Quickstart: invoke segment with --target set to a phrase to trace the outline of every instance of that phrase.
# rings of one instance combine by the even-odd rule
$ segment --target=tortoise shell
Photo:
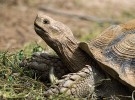
[[[118,25],[114,25],[106,29],[100,36],[93,40],[87,43],[83,42],[79,44],[79,47],[82,49],[95,59],[96,59],[103,70],[105,71],[113,77],[117,79],[126,85],[128,85],[130,88],[135,89],[135,20],[132,20],[128,22],[123,24]]]

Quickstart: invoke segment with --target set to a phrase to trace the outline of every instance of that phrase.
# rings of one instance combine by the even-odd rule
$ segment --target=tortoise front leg
[[[127,87],[120,83],[116,80],[109,76],[102,73],[101,75],[99,72],[99,71],[102,72],[102,70],[97,71],[99,70],[96,69],[91,67],[92,66],[87,65],[87,66],[83,68],[83,69],[76,73],[70,73],[66,75],[63,76],[56,84],[51,86],[47,91],[45,91],[44,95],[47,97],[54,95],[64,94],[64,96],[67,96],[75,98],[86,98],[86,97],[90,99],[91,100],[104,99],[109,100],[113,100],[113,99],[114,98],[118,98],[114,100],[118,100],[120,99],[125,100],[129,100],[131,99],[130,94],[131,96],[131,92],[130,92]]]
[[[53,68],[54,71],[54,75],[59,78],[60,78],[64,75],[69,73],[69,71],[62,62],[59,57],[55,55],[51,55],[46,53],[37,52],[33,54],[31,58],[25,60],[20,63],[20,67],[27,67],[38,71],[41,75],[42,80],[44,80],[48,79],[49,75]]]
[[[93,74],[92,70],[90,66],[88,66],[84,68],[80,71],[76,73],[70,73],[62,77],[63,78],[59,80],[56,84],[52,86],[46,91],[45,91],[44,95],[48,97],[49,96],[61,94],[63,94],[67,96],[74,97],[81,97],[79,98],[86,97],[88,95],[92,95],[94,91],[94,81]]]

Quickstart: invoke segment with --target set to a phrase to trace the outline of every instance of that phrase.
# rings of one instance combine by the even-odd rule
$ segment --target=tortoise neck
[[[83,68],[87,64],[88,60],[87,62],[88,59],[83,51],[78,47],[78,43],[77,40],[73,39],[69,39],[69,37],[66,42],[64,42],[57,48],[60,48],[56,50],[57,53],[62,60],[67,66],[70,71],[72,72],[76,72]]]

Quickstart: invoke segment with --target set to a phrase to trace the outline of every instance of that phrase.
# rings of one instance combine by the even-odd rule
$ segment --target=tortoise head
[[[55,20],[47,16],[42,13],[39,13],[36,18],[34,23],[34,27],[36,32],[48,45],[54,49],[54,47],[56,48],[58,46],[62,45],[62,43],[66,43],[68,39],[70,39],[74,38],[74,37],[71,31],[67,26],[62,23]]]

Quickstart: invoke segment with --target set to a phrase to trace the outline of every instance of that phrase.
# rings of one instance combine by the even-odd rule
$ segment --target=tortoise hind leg
[[[52,68],[53,68],[54,72],[54,75],[58,78],[60,78],[64,75],[69,73],[69,71],[62,62],[59,57],[55,55],[51,55],[46,53],[37,52],[33,54],[32,57],[25,60],[20,63],[20,67],[27,67],[31,69],[37,70],[37,73],[40,74],[41,78],[41,80],[45,81],[48,80],[49,76],[49,74]]]

